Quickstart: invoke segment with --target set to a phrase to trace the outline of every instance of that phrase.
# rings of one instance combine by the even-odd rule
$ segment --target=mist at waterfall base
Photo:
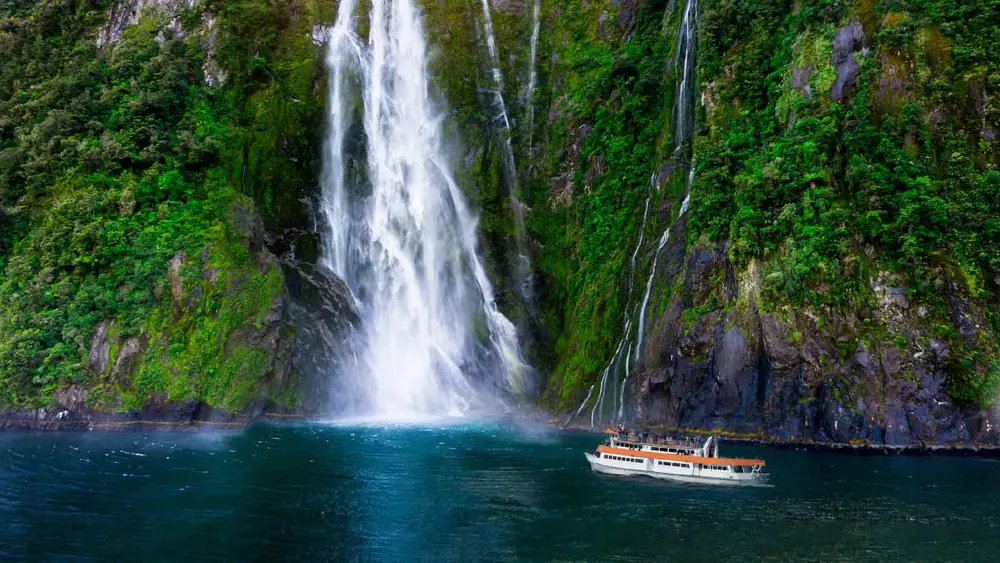
[[[1000,550],[1000,464],[996,460],[940,457],[861,457],[723,445],[724,454],[766,458],[774,487],[738,489],[676,485],[643,478],[618,478],[592,473],[582,454],[601,438],[595,434],[539,431],[496,422],[436,426],[257,426],[242,434],[218,435],[146,433],[0,433],[0,560],[331,561],[846,561],[992,561]]]
[[[325,255],[326,264],[346,281],[358,303],[362,318],[337,370],[332,402],[336,416],[358,416],[382,419],[415,419],[494,411],[502,407],[502,400],[525,395],[529,371],[521,355],[515,326],[498,310],[493,288],[477,251],[477,224],[452,173],[450,154],[444,142],[442,112],[430,92],[427,47],[419,10],[413,0],[372,0],[367,18],[368,37],[357,35],[357,0],[341,1],[328,44],[329,96],[329,125],[325,150],[322,205],[327,225]]]

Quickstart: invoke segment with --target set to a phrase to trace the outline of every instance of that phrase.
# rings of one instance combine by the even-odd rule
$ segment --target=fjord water
[[[263,426],[228,435],[145,433],[0,434],[0,560],[516,561],[993,561],[1000,548],[1000,463],[988,459],[933,457],[863,457],[764,449],[724,443],[723,453],[766,457],[772,477],[772,488],[734,489],[676,485],[645,479],[615,478],[592,473],[582,455],[601,438],[595,434],[554,432],[495,421],[445,426]]]

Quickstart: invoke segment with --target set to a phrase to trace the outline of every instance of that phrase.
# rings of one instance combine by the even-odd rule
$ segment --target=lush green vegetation
[[[649,177],[665,154],[660,145],[670,140],[662,134],[671,106],[672,75],[663,71],[672,51],[678,13],[666,14],[667,2],[641,1],[631,30],[615,27],[615,18],[599,16],[606,6],[566,2],[559,6],[556,44],[566,46],[559,49],[559,65],[553,72],[561,82],[565,94],[551,101],[562,111],[547,132],[547,145],[542,151],[542,178],[548,182],[566,170],[567,147],[579,142],[578,164],[567,179],[572,183],[572,205],[559,204],[548,190],[535,190],[533,226],[534,233],[545,242],[538,265],[545,279],[544,311],[547,327],[559,336],[548,358],[556,370],[549,384],[550,402],[565,407],[577,400],[604,367],[620,334],[625,301],[623,272],[628,272],[628,259],[637,237],[644,199],[649,193]],[[631,33],[628,42],[621,41],[627,30]]]
[[[799,1],[723,0],[700,3],[698,62],[700,103],[695,148],[697,170],[687,231],[688,243],[724,242],[736,271],[745,271],[753,261],[762,267],[764,308],[803,307],[864,313],[877,307],[871,285],[885,272],[906,286],[909,299],[929,310],[915,322],[950,346],[949,393],[960,402],[983,405],[994,401],[999,383],[997,275],[1000,270],[1000,104],[996,102],[1000,59],[990,52],[1000,33],[1000,1],[969,3],[956,0],[803,0]],[[537,178],[551,189],[532,200],[535,234],[544,243],[538,266],[544,275],[546,326],[559,337],[549,359],[554,370],[549,402],[564,407],[580,399],[602,370],[618,340],[624,300],[622,281],[650,174],[665,160],[672,78],[669,60],[680,10],[669,13],[665,2],[638,2],[633,29],[617,29],[615,10],[572,2],[554,3],[548,24],[555,29],[552,108]],[[838,71],[830,62],[836,30],[860,21],[866,39],[853,55],[860,67],[856,82],[842,99],[830,99]],[[550,191],[573,156],[572,199]],[[960,334],[954,314],[957,304],[973,312],[980,328]],[[652,302],[662,305],[674,289],[666,284]],[[684,318],[697,317],[707,305],[696,303]],[[673,198],[681,191],[675,181],[664,197]],[[886,332],[885,326],[867,326],[873,334]]]
[[[765,262],[765,283],[770,302],[863,309],[870,306],[870,284],[878,268],[903,273],[913,296],[930,306],[935,317],[950,325],[948,299],[956,298],[995,303],[1000,260],[999,147],[994,139],[1000,108],[993,100],[999,61],[988,49],[997,39],[1000,2],[967,3],[944,0],[923,0],[849,3],[842,0],[776,3],[740,0],[705,5],[699,68],[702,87],[714,96],[703,118],[709,129],[696,148],[699,164],[689,235],[692,242],[702,236],[730,240],[730,256],[739,266],[755,259]],[[951,372],[951,392],[956,399],[985,404],[996,398],[996,341],[992,331],[986,330],[972,338],[950,338],[960,355]],[[869,55],[855,54],[861,66],[856,89],[841,102],[829,99],[836,72],[829,63],[834,30],[856,19],[863,23]],[[792,86],[793,72],[808,73],[810,90]]]
[[[98,48],[96,31],[107,23],[109,0],[59,0],[50,2],[8,1],[0,5],[0,218],[0,406],[45,406],[57,387],[77,382],[92,389],[88,401],[97,405],[138,408],[152,392],[168,392],[172,398],[201,397],[213,405],[237,410],[247,405],[267,363],[266,350],[254,346],[251,335],[284,285],[277,266],[260,262],[255,253],[253,206],[241,193],[252,198],[264,211],[270,227],[277,228],[299,221],[300,200],[316,176],[316,142],[322,123],[315,99],[318,59],[308,33],[311,19],[329,16],[330,6],[250,0],[209,2],[181,13],[173,26],[165,14],[147,13],[115,43]],[[92,334],[97,323],[112,323],[112,366],[120,343],[135,337],[145,348],[135,379],[113,380],[88,368]],[[174,295],[167,265],[178,252],[186,253],[182,296]],[[224,87],[206,87],[205,68],[226,74]],[[206,39],[205,17],[214,13],[215,44]]]

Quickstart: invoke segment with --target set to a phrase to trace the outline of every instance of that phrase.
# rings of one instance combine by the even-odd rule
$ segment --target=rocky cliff
[[[540,136],[548,142],[536,181],[547,184],[547,199],[533,201],[543,275],[563,317],[550,319],[558,334],[546,402],[580,415],[584,422],[623,419],[675,427],[715,429],[794,440],[888,444],[997,442],[998,328],[997,241],[995,196],[1000,150],[994,134],[999,116],[994,93],[998,60],[985,48],[996,32],[997,3],[912,2],[900,3],[706,1],[695,3],[697,55],[695,121],[690,142],[682,132],[682,29],[687,2],[561,3],[549,15],[562,23],[550,32],[549,119]],[[649,275],[648,306],[634,287]],[[652,202],[652,221],[644,221],[643,197]],[[690,212],[680,209],[690,185]]]
[[[175,0],[60,1],[4,3],[0,48],[4,61],[0,86],[0,226],[0,409],[12,423],[44,425],[53,422],[154,420],[174,423],[192,420],[245,420],[265,412],[322,413],[330,393],[330,371],[337,365],[344,340],[356,318],[347,286],[317,263],[319,235],[311,229],[322,131],[323,50],[310,34],[332,15],[333,6]]]
[[[800,440],[885,444],[997,442],[997,388],[1000,383],[1000,171],[997,36],[1000,2],[990,1],[750,0],[451,0],[422,3],[436,92],[447,103],[448,137],[459,182],[479,214],[482,243],[501,307],[515,321],[541,375],[537,403],[588,423],[623,419]],[[325,95],[322,46],[337,8],[334,1],[61,0],[2,4],[0,106],[0,405],[52,413],[152,409],[168,404],[196,410],[317,409],[326,371],[354,315],[344,286],[320,266],[314,207],[320,177]],[[488,50],[487,10],[497,51]]]

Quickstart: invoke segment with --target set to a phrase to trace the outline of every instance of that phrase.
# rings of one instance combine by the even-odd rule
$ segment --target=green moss
[[[209,0],[181,15],[187,37],[161,33],[165,20],[147,10],[138,25],[130,26],[112,48],[98,49],[94,42],[97,28],[106,24],[110,2],[45,2],[28,6],[0,41],[0,120],[32,134],[0,135],[0,236],[0,406],[24,407],[47,404],[57,386],[77,382],[95,390],[94,405],[139,409],[152,393],[166,392],[175,399],[203,397],[203,385],[215,377],[228,377],[228,384],[213,387],[212,402],[232,407],[245,405],[252,385],[222,369],[227,357],[263,328],[263,319],[285,284],[277,265],[257,266],[249,250],[249,234],[233,218],[253,216],[262,208],[266,226],[290,226],[302,221],[302,197],[311,191],[318,173],[317,147],[322,131],[321,54],[309,37],[311,25],[333,17],[332,3],[307,1],[304,13],[293,3]],[[110,365],[118,360],[120,343],[137,336],[149,345],[135,373],[113,384],[85,371],[93,329],[99,322],[112,323]],[[220,40],[216,59],[230,79],[221,89],[204,85],[202,33],[194,32],[206,10],[214,13]],[[183,298],[174,304],[167,264],[179,250],[188,256],[180,275]],[[242,366],[257,364],[262,352],[241,351],[237,359]],[[36,41],[51,30],[58,21],[59,40]],[[214,286],[205,280],[205,265],[220,273]],[[210,259],[204,266],[199,257],[207,247]],[[232,399],[217,391],[232,387]]]

